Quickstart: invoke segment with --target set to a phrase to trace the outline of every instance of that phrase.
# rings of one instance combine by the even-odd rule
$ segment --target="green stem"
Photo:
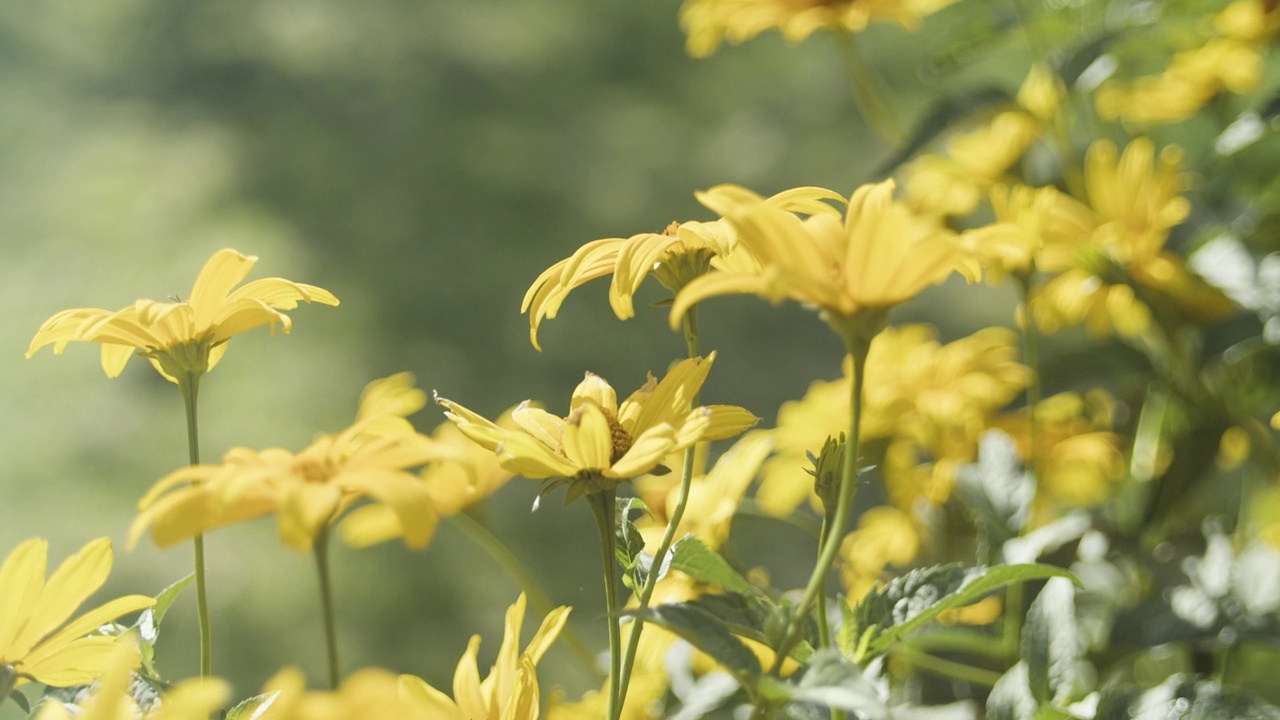
[[[861,394],[870,339],[853,330],[845,336],[847,350],[854,366],[850,386],[850,423],[835,514],[822,544],[819,557],[800,603],[796,609],[787,633],[778,647],[770,674],[777,675],[792,648],[801,640],[809,615],[817,600],[824,590],[827,578],[849,522],[858,481],[857,463],[861,414]]]
[[[820,647],[831,647],[831,640],[825,607],[820,606],[815,614]],[[824,513],[819,545],[821,549],[834,540],[830,536],[835,517],[833,508],[827,508]],[[834,713],[840,711],[833,711],[833,720],[835,718]]]
[[[637,614],[633,617],[625,653],[622,659],[618,690],[619,707],[625,700],[644,621],[642,615],[649,606],[663,562],[672,545],[689,500],[695,464],[696,446],[690,446],[685,451],[677,500],[658,547],[653,556],[653,562],[637,600],[638,605]],[[689,358],[699,357],[699,338],[697,306],[693,305],[684,317],[683,328]],[[700,395],[696,393],[690,398],[689,409],[699,406]]]
[[[616,559],[614,521],[616,491],[610,488],[588,496],[596,520],[601,544],[610,655],[607,720],[618,720],[621,706],[618,692],[619,688],[621,649],[621,639],[618,615],[620,608],[615,570]]]
[[[837,38],[850,79],[853,97],[867,125],[875,132],[892,148],[899,148],[903,143],[905,136],[894,120],[892,115],[881,101],[868,67],[858,50],[852,32],[836,31]]]
[[[322,527],[313,544],[313,550],[319,582],[328,662],[328,681],[331,689],[337,689],[340,679],[334,603],[329,562],[329,530],[327,524]]]
[[[526,595],[535,611],[544,616],[550,613],[554,606],[545,592],[505,543],[483,524],[464,512],[448,517],[449,522],[484,550],[516,583]],[[571,626],[565,626],[559,637],[569,648],[582,665],[600,681],[605,678],[599,672],[594,654]]]
[[[1024,360],[1031,373],[1030,380],[1026,389],[1026,402],[1028,413],[1029,443],[1028,464],[1033,478],[1038,482],[1041,448],[1040,426],[1036,411],[1042,399],[1042,388],[1039,352],[1039,335],[1035,328],[1031,314],[1030,303],[1032,291],[1030,273],[1021,273],[1016,276],[1019,284],[1020,293],[1021,327],[1024,351]]]
[[[910,647],[911,646],[898,645],[889,652],[905,659],[918,668],[927,671],[940,675],[992,688],[1001,677],[1000,673],[933,656]]]
[[[203,535],[198,533],[193,539],[194,557],[200,648],[200,672],[202,678],[212,677],[211,651],[211,630],[208,604]],[[178,375],[178,385],[184,401],[188,437],[189,461],[191,465],[198,465],[200,460],[197,413],[197,405],[200,375],[192,371]]]

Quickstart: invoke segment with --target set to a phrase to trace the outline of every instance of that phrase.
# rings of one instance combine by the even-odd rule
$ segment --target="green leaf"
[[[1066,578],[1059,577],[1050,579],[1030,607],[1024,628],[1022,654],[1027,666],[1028,686],[1033,697],[1042,705],[1053,700],[1062,701],[1068,697],[1075,685],[1075,669],[1080,653],[1077,624],[1074,609],[1074,587]]]
[[[614,528],[616,537],[615,548],[616,558],[624,570],[623,582],[630,589],[636,592],[644,579],[641,574],[649,570],[643,559],[644,540],[632,519],[632,512],[639,512],[641,516],[651,514],[644,502],[637,498],[619,498],[615,504]]]
[[[961,466],[956,473],[958,496],[974,515],[975,523],[981,532],[984,545],[988,546],[1005,541],[1019,534],[1029,518],[1035,493],[1034,479],[1024,467],[1018,455],[1013,439],[1007,434],[998,430],[990,430],[981,437],[978,463]],[[980,552],[980,556],[990,551],[984,547]]]
[[[914,570],[884,586],[873,588],[863,599],[853,613],[857,639],[851,656],[855,663],[881,653],[893,642],[934,619],[946,610],[972,604],[994,590],[1015,583],[1061,576],[1078,583],[1070,573],[1063,569],[1041,564],[1004,565],[966,569],[957,563]]]
[[[141,613],[134,626],[138,630],[139,648],[143,666],[147,674],[153,677],[160,677],[155,665],[155,644],[158,639],[161,624],[167,612],[185,587],[195,578],[193,573],[165,588],[156,596],[154,605]]]
[[[627,613],[641,617],[677,635],[715,660],[727,670],[751,693],[754,689],[756,680],[761,674],[761,666],[754,653],[734,635],[724,621],[699,604],[691,602],[654,606],[642,611],[634,611]]]
[[[273,692],[253,696],[244,700],[227,711],[224,720],[253,720],[259,709],[263,709],[276,699],[278,692]]]
[[[700,540],[693,536],[687,536],[676,543],[673,547],[673,555],[670,568],[683,572],[699,582],[720,586],[728,591],[748,595],[762,595],[761,591],[735,570],[729,564],[723,557],[708,547]]]
[[[1038,708],[1038,704],[1028,685],[1028,671],[1026,662],[1018,662],[996,682],[988,697],[986,707],[986,720],[1035,720]]]
[[[1134,718],[1154,718],[1180,720],[1238,720],[1243,717],[1252,720],[1280,720],[1280,708],[1264,700],[1225,689],[1215,681],[1199,680],[1185,676],[1173,676],[1157,687],[1147,690],[1133,686],[1113,688],[1104,693],[1095,716],[1097,720],[1130,720]]]
[[[849,711],[860,717],[876,718],[889,717],[889,711],[875,686],[866,678],[858,667],[848,662],[837,649],[823,649],[814,654],[798,684],[782,684],[783,696],[790,701]]]

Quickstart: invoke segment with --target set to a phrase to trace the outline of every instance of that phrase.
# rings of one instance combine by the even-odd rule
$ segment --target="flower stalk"
[[[615,569],[616,559],[614,523],[616,492],[611,486],[588,495],[588,500],[596,520],[602,552],[603,570],[610,656],[607,720],[617,720],[621,709],[619,680],[621,675],[621,635],[617,617],[620,607]]]
[[[325,525],[316,538],[313,547],[313,554],[315,559],[319,583],[328,663],[327,669],[330,688],[336,690],[340,682],[340,678],[334,603],[329,562],[329,526]]]
[[[198,533],[193,539],[194,558],[198,621],[200,644],[200,673],[202,678],[208,678],[212,676],[211,626],[207,595],[207,589],[203,535]],[[184,402],[188,436],[189,464],[194,466],[200,463],[197,411],[199,383],[202,373],[194,369],[189,369],[176,375],[177,383]]]

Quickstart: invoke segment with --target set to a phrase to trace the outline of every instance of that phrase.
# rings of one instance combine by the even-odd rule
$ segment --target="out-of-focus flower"
[[[103,673],[89,697],[76,705],[74,711],[55,699],[46,699],[35,716],[35,720],[134,720],[145,715],[129,694],[134,672],[140,666],[140,657],[131,637],[123,636],[112,648]],[[181,681],[168,689],[159,702],[145,713],[146,720],[206,720],[225,704],[230,695],[230,688],[226,682],[217,678],[200,678]]]
[[[695,57],[708,57],[724,42],[739,44],[769,29],[778,29],[789,42],[799,42],[820,29],[855,33],[860,32],[872,21],[890,21],[912,30],[916,29],[925,17],[955,2],[955,0],[687,0],[680,10],[680,24],[688,36],[687,47],[689,54]]]
[[[1014,398],[1029,381],[1029,370],[1017,361],[1018,339],[1010,329],[990,328],[948,344],[938,343],[935,330],[921,324],[886,329],[872,343],[867,365],[861,440],[886,439],[910,462],[892,469],[920,466],[920,451],[944,461],[936,487],[928,491],[917,481],[885,468],[886,480],[895,505],[908,513],[920,497],[939,503],[950,495],[951,473],[943,471],[958,462],[971,461],[991,415]],[[804,471],[807,453],[817,453],[825,439],[843,432],[849,410],[848,365],[843,379],[814,383],[802,400],[784,404],[779,411],[775,455],[766,463],[757,498],[763,509],[776,514],[789,514],[812,490],[811,478]]]
[[[89,635],[103,625],[125,614],[150,607],[155,600],[141,595],[129,595],[109,601],[73,619],[74,611],[105,582],[113,563],[112,544],[107,537],[88,542],[76,555],[67,558],[46,581],[47,542],[42,539],[27,540],[16,547],[0,566],[0,667],[4,677],[13,678],[12,688],[33,681],[56,687],[87,684],[106,670],[113,656],[113,647],[121,641],[115,636]]]
[[[506,614],[504,637],[494,665],[486,678],[481,682],[477,662],[477,656],[481,640],[479,635],[473,636],[457,666],[452,698],[417,677],[406,675],[400,677],[400,693],[411,706],[426,713],[423,718],[446,720],[472,720],[478,718],[509,720],[537,720],[540,712],[540,694],[536,671],[537,663],[559,634],[567,620],[570,608],[562,606],[550,611],[524,651],[519,650],[520,635],[526,607],[526,598],[522,593]]]
[[[853,193],[843,214],[837,208],[821,203],[807,219],[773,206],[753,192],[739,186],[722,185],[698,194],[699,200],[724,217],[738,232],[740,253],[744,250],[759,263],[759,271],[715,270],[692,281],[678,294],[670,315],[674,328],[690,306],[709,297],[730,294],[754,294],[774,302],[790,299],[818,308],[828,323],[843,323],[866,311],[879,313],[908,300],[926,288],[947,279],[963,257],[953,233],[892,198],[895,183],[891,180],[862,186]]]
[[[236,289],[258,259],[226,248],[215,253],[198,275],[188,301],[162,302],[142,299],[116,312],[94,308],[76,308],[57,313],[42,325],[26,351],[29,358],[43,346],[52,344],[54,354],[61,354],[69,342],[92,342],[101,343],[101,364],[108,377],[118,377],[134,352],[148,358],[160,374],[174,383],[180,375],[200,376],[214,367],[225,353],[227,341],[233,336],[263,325],[280,325],[286,334],[291,328],[291,319],[281,311],[294,309],[300,301],[338,306],[338,299],[322,288],[277,278],[258,279]]]
[[[511,413],[517,429],[505,428],[482,417],[455,402],[441,398],[436,399],[463,434],[497,456],[500,465],[511,472],[533,479],[562,478],[572,480],[623,482],[653,470],[670,454],[700,441],[733,437],[755,424],[759,419],[740,407],[718,405],[689,408],[690,400],[698,394],[714,360],[714,353],[706,358],[692,358],[676,364],[660,382],[651,375],[648,382],[619,405],[615,390],[603,379],[589,372],[573,392],[568,416],[562,418],[524,402]]]
[[[282,542],[299,550],[309,550],[318,536],[360,497],[386,507],[396,520],[394,528],[365,533],[359,523],[341,529],[347,543],[360,547],[393,537],[402,537],[407,547],[425,548],[433,534],[439,517],[425,484],[411,470],[436,460],[466,461],[466,454],[418,433],[404,416],[425,406],[425,393],[413,387],[412,374],[403,373],[373,382],[365,389],[355,424],[336,435],[321,435],[307,448],[296,454],[278,447],[260,451],[239,447],[229,451],[220,465],[204,464],[180,468],[156,483],[139,503],[140,513],[131,526],[129,536],[131,546],[149,528],[155,544],[164,547],[219,527],[275,512]]]
[[[1114,401],[1104,391],[1094,390],[1083,396],[1073,393],[1062,393],[1042,400],[1036,408],[1039,447],[1036,454],[1037,513],[1041,520],[1054,517],[1064,508],[1093,507],[1108,499],[1126,471],[1120,436],[1112,431],[1110,413]],[[1030,428],[1025,409],[993,421],[993,425],[1006,432],[1014,439],[1019,455],[1027,462],[1031,461]]]
[[[335,691],[307,691],[305,676],[299,669],[292,667],[281,671],[268,681],[263,691],[267,698],[252,714],[253,720],[364,720],[368,718],[383,720],[424,720],[440,716],[428,714],[429,709],[420,705],[401,691],[401,682],[395,674],[382,669],[362,669],[348,676]]]
[[[1010,275],[1026,275],[1037,269],[1058,269],[1071,266],[1082,243],[1086,243],[1097,225],[1096,218],[1087,206],[1052,187],[1034,188],[1021,185],[1010,187],[1001,184],[992,188],[989,195],[996,222],[961,234],[960,241],[968,255],[960,271],[971,280],[983,277],[994,285]]]
[[[1060,77],[1052,70],[1043,64],[1038,62],[1033,64],[1017,93],[1017,102],[1040,122],[1048,122],[1055,117],[1067,91]]]
[[[1017,111],[1007,111],[999,114],[987,124],[965,134],[952,137],[948,142],[947,155],[924,155],[906,166],[906,196],[909,203],[920,212],[942,216],[965,216],[974,211],[983,197],[1004,175],[1039,135],[1039,125],[1033,116]]]
[[[857,529],[845,536],[840,548],[840,566],[841,580],[851,604],[855,605],[878,580],[889,565],[905,569],[917,556],[922,541],[912,519],[905,513],[888,505],[868,509],[860,518]]]
[[[607,238],[590,242],[580,248],[571,256],[554,264],[540,274],[528,290],[522,302],[521,312],[529,314],[531,344],[541,350],[536,334],[543,320],[554,318],[565,298],[576,288],[594,279],[612,275],[609,297],[611,307],[618,319],[625,320],[634,316],[633,296],[645,278],[651,274],[675,294],[686,284],[709,270],[714,259],[729,254],[737,243],[733,229],[724,221],[671,223],[663,233],[643,233],[627,238]],[[782,210],[810,213],[823,207],[822,200],[843,199],[831,190],[803,187],[783,192],[769,198],[765,202]]]

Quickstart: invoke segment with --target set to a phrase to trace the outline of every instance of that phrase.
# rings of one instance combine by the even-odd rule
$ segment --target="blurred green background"
[[[738,182],[766,193],[809,183],[850,192],[888,152],[857,117],[839,54],[828,36],[789,48],[773,33],[700,62],[685,56],[675,0],[632,2],[581,0],[363,0],[107,0],[0,4],[0,290],[10,310],[0,320],[0,353],[8,410],[3,414],[0,549],[37,535],[50,538],[52,564],[101,534],[116,540],[117,566],[100,599],[131,591],[152,594],[190,571],[190,549],[123,548],[124,531],[145,488],[187,459],[179,394],[139,360],[114,382],[101,375],[95,346],[71,346],[63,357],[21,355],[45,318],[66,307],[122,307],[139,297],[186,296],[201,264],[221,246],[261,257],[253,277],[278,276],[324,286],[342,299],[341,308],[300,307],[290,337],[258,332],[235,338],[224,362],[202,383],[201,424],[204,457],[214,461],[231,446],[302,448],[316,432],[346,427],[365,382],[400,370],[413,370],[421,385],[490,415],[532,397],[561,412],[584,370],[597,371],[625,393],[684,353],[683,340],[666,329],[666,312],[643,307],[662,296],[652,280],[641,294],[639,318],[620,324],[608,310],[604,279],[577,291],[540,334],[545,353],[533,351],[519,300],[537,273],[591,239],[660,230],[673,220],[710,219],[692,192],[720,182]],[[334,552],[344,670],[372,664],[417,674],[445,689],[470,634],[483,633],[482,669],[493,659],[516,587],[477,547],[446,523],[425,553],[395,545]],[[278,544],[270,518],[215,532],[208,540],[215,668],[246,696],[284,664],[300,664],[319,686],[324,652],[312,559]],[[841,350],[835,337],[803,309],[736,297],[711,303],[703,315],[703,348],[721,352],[703,399],[745,405],[771,425],[780,402],[799,397],[811,381],[838,375]],[[586,507],[551,501],[530,513],[538,485],[518,478],[489,503],[488,517],[559,603],[573,604],[578,631],[604,646],[596,535]],[[862,37],[864,50],[909,116],[930,96],[995,77],[1014,87],[1026,59],[1023,47],[1001,47],[942,79],[912,49],[916,37],[895,26],[876,26]],[[938,322],[946,340],[1009,317],[1010,296],[1002,291],[950,286],[933,291],[894,317]],[[194,593],[188,591],[165,623],[161,671],[174,678],[196,674]],[[924,37],[970,32],[974,23],[995,22],[978,2],[932,17]],[[544,693],[559,683],[575,695],[592,683],[559,647],[542,667]],[[426,432],[444,419],[434,405],[413,419]]]

